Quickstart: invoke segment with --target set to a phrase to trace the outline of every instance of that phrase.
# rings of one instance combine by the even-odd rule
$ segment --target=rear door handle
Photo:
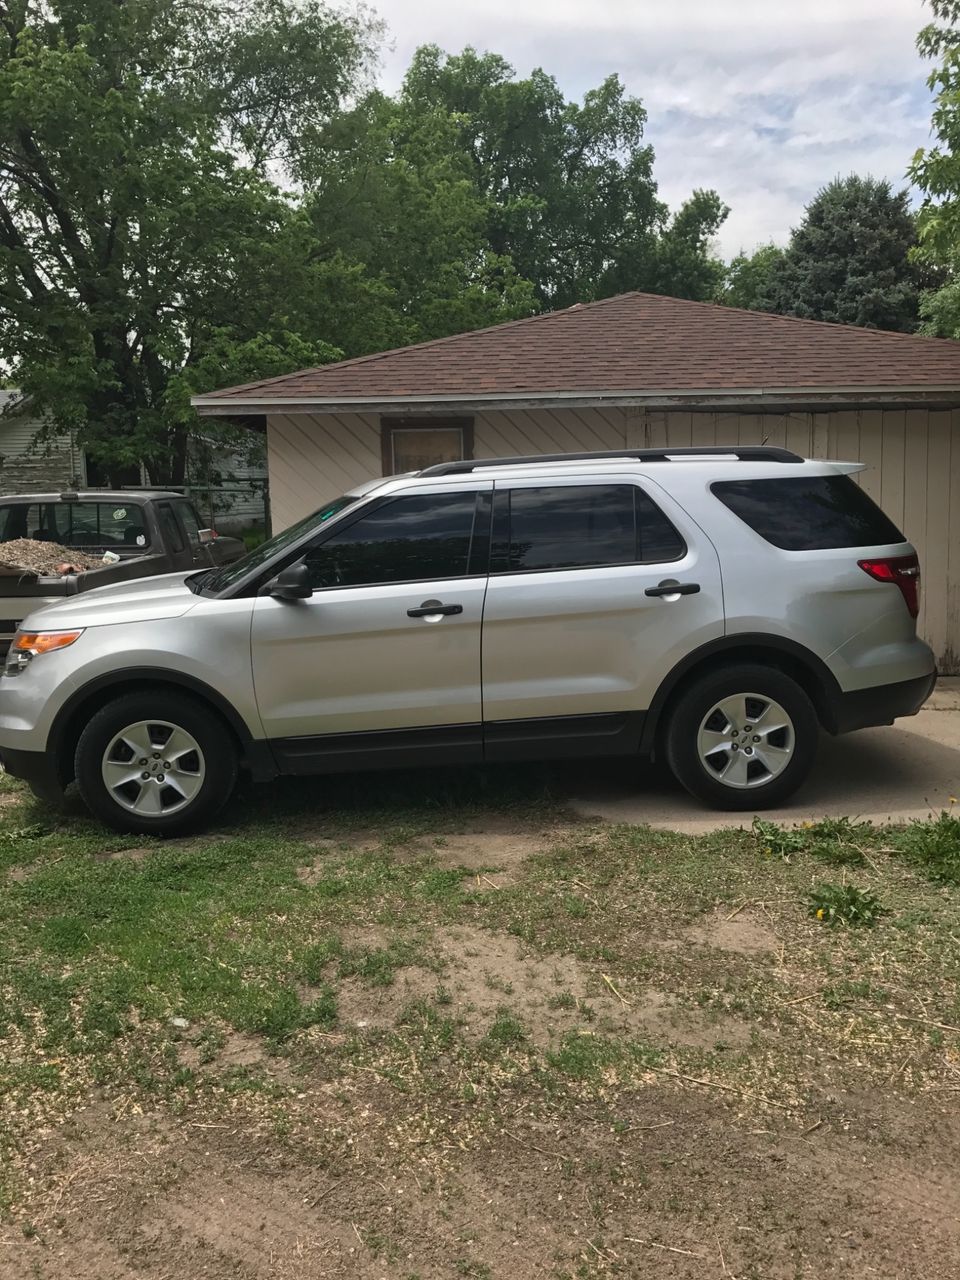
[[[699,593],[701,588],[699,583],[661,582],[659,585],[645,589],[645,595],[649,597],[664,597],[674,595],[691,595]]]
[[[445,605],[438,601],[427,600],[418,608],[409,609],[406,615],[412,618],[417,618],[435,615],[441,615],[448,616],[462,614],[463,606],[459,604],[451,604]]]

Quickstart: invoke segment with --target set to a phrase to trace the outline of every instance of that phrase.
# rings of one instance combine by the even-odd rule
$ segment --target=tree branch
[[[18,255],[14,262],[15,267],[23,279],[30,296],[35,299],[43,298],[51,292],[44,283],[35,269],[30,251],[18,229],[11,213],[4,201],[0,197],[0,241]]]
[[[45,158],[28,129],[22,127],[18,132],[20,143],[42,186],[42,194],[56,221],[77,270],[77,289],[85,304],[92,305],[97,302],[96,291],[83,281],[83,272],[89,272],[91,267],[88,253],[77,228],[58,192],[52,174]]]

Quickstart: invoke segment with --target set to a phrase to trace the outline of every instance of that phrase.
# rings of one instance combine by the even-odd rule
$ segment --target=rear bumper
[[[902,682],[838,694],[829,709],[829,722],[825,725],[831,733],[840,734],[868,727],[892,724],[898,718],[917,714],[934,689],[938,673],[934,671],[926,675]]]
[[[28,783],[36,795],[45,800],[56,801],[62,798],[64,788],[57,769],[55,760],[45,752],[38,752],[4,748],[0,753],[0,761],[7,773]]]

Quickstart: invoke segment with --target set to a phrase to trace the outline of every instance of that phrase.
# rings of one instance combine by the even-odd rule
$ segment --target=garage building
[[[770,443],[813,457],[863,461],[862,484],[919,549],[924,576],[920,626],[944,673],[960,673],[960,342],[828,324],[632,292],[608,300],[215,392],[193,400],[201,415],[238,417],[267,434],[271,512],[275,532],[338,494],[371,478],[455,459],[643,447]]]

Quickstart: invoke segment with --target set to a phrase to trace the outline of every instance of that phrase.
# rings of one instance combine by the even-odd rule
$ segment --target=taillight
[[[911,617],[917,618],[919,611],[920,569],[917,554],[905,556],[858,560],[859,566],[875,580],[897,586],[903,597]]]

